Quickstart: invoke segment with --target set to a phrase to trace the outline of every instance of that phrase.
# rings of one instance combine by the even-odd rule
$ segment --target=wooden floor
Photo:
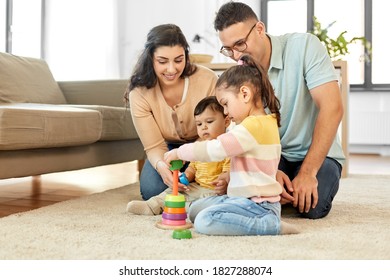
[[[41,187],[34,187],[31,177],[0,180],[0,217],[4,217],[16,213],[27,211],[70,199],[126,185],[138,181],[137,161],[87,169],[76,171],[49,174],[41,176]],[[349,165],[349,174],[385,174],[390,175],[390,157],[383,157],[376,155],[351,155]]]
[[[31,177],[20,178],[0,180],[0,217],[16,213],[30,210],[53,204],[54,203],[94,193],[99,192],[133,183],[138,181],[137,161],[117,164],[85,169],[84,170],[56,173],[49,174],[41,176],[40,188],[35,187]]]

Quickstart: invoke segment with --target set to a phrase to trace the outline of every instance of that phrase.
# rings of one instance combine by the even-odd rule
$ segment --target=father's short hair
[[[221,31],[230,26],[237,23],[246,21],[249,19],[254,19],[258,22],[258,18],[257,16],[251,7],[246,4],[239,2],[228,2],[221,6],[215,18],[214,23],[214,27],[216,31]]]

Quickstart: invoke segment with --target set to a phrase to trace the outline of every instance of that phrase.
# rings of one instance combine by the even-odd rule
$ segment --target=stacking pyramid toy
[[[178,183],[179,179],[178,174],[179,170],[182,168],[183,164],[181,160],[171,161],[171,168],[170,168],[173,172],[173,187],[172,194],[167,194],[165,198],[165,205],[164,210],[162,214],[162,220],[155,225],[162,229],[187,229],[192,227],[192,224],[186,221],[187,217],[185,206],[186,199],[184,195],[178,193]]]

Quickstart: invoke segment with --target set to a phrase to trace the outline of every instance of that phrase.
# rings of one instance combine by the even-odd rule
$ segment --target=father
[[[248,5],[238,2],[228,2],[219,9],[214,22],[214,26],[218,33],[222,46],[220,52],[236,61],[244,54],[250,54],[260,66],[268,70],[269,77],[281,104],[281,121],[280,133],[282,148],[282,154],[277,179],[284,187],[281,204],[292,204],[303,217],[314,219],[323,218],[330,212],[333,200],[338,190],[344,157],[337,131],[343,115],[341,96],[334,67],[324,47],[316,37],[308,33],[295,33],[278,36],[272,36],[266,32],[264,23],[259,21],[255,13]]]

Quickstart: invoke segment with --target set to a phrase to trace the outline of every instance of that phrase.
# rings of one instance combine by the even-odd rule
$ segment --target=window
[[[345,58],[348,62],[348,75],[352,90],[366,91],[383,89],[390,90],[390,76],[384,71],[390,63],[390,57],[387,52],[385,43],[388,26],[390,26],[390,19],[386,13],[387,9],[386,5],[387,1],[375,0],[291,0],[261,0],[262,6],[261,16],[265,18],[265,22],[268,32],[276,35],[291,32],[304,32],[312,28],[310,21],[315,15],[324,28],[334,22],[335,22],[329,29],[329,36],[336,36],[342,32],[347,31],[345,35],[347,39],[364,36],[372,43],[372,60],[367,60],[364,56],[364,48],[362,44],[358,43],[349,46],[350,54]],[[304,23],[308,22],[307,27],[304,31]]]
[[[98,1],[94,0],[69,0],[65,1],[49,0],[0,0],[0,9],[1,21],[0,25],[1,47],[0,51],[6,51],[15,55],[42,58],[46,60],[56,80],[73,80],[118,78],[118,62],[113,58],[118,57],[118,38],[116,26],[116,9],[117,1],[105,0]],[[44,20],[47,24],[43,27]],[[7,32],[7,26],[10,27]]]
[[[0,0],[0,52],[6,52],[6,36],[7,36],[6,32],[7,12],[7,1],[5,0]]]
[[[34,57],[40,58],[41,56],[41,0],[13,0],[12,9],[12,26],[11,30],[12,34],[12,53],[16,55]]]
[[[0,51],[6,51],[16,55],[41,58],[41,21],[42,17],[41,13],[42,9],[42,0],[0,0],[0,13],[2,19],[0,25],[0,37],[1,35],[0,44],[1,44]]]
[[[334,22],[334,23],[329,29],[328,33],[331,38],[335,38],[342,32],[346,31],[345,36],[348,41],[354,37],[360,37],[364,36],[364,0],[315,0],[314,5],[314,14],[324,27],[325,27]],[[364,69],[365,65],[364,54],[364,48],[361,43],[351,44],[348,48],[351,53],[344,59],[348,61],[348,75],[350,84],[357,84],[364,85]]]
[[[119,77],[119,70],[117,57],[119,57],[118,48],[119,41],[117,28],[116,13],[116,9],[117,1],[105,0],[74,0],[58,1],[52,0],[46,2],[46,19],[50,24],[46,24],[46,46],[45,58],[49,65],[56,80],[73,80],[114,79]]]
[[[306,1],[270,1],[268,4],[268,20],[266,28],[267,32],[273,35],[281,35],[285,33],[300,32],[306,32],[307,28],[306,21],[307,8]]]
[[[373,59],[372,64],[372,84],[390,84],[390,77],[388,74],[388,67],[390,64],[390,58],[387,47],[388,47],[387,39],[388,33],[388,29],[390,25],[390,18],[388,12],[387,1],[374,0],[372,8],[372,45],[375,46],[375,54],[374,58],[380,58],[378,59]]]

